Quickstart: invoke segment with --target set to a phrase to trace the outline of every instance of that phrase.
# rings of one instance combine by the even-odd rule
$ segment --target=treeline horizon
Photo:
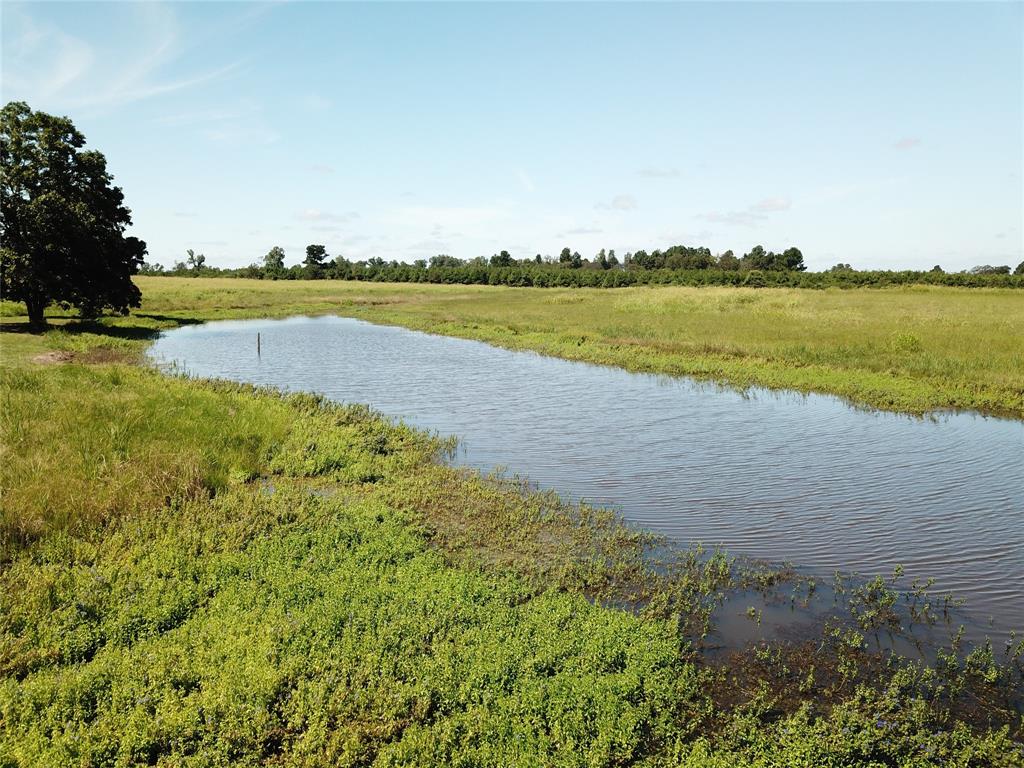
[[[808,272],[801,251],[793,246],[777,254],[758,245],[738,258],[731,249],[716,255],[707,247],[672,246],[666,249],[642,250],[625,254],[620,260],[613,249],[602,249],[590,260],[565,247],[557,258],[539,255],[518,260],[505,250],[491,256],[463,259],[443,254],[409,263],[375,257],[354,262],[340,255],[332,258],[323,244],[310,244],[303,262],[285,267],[285,249],[275,245],[260,262],[237,268],[207,267],[205,255],[187,251],[187,260],[176,262],[169,270],[158,264],[143,264],[140,274],[201,277],[233,277],[268,280],[328,279],[382,282],[414,282],[452,284],[484,284],[520,287],[613,287],[650,284],[812,287],[923,284],[975,287],[1024,287],[1024,261],[1013,270],[1008,266],[981,265],[968,270],[947,273],[939,264],[928,270],[858,270],[843,262],[820,272]]]

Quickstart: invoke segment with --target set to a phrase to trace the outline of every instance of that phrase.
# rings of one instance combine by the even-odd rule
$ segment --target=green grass
[[[1024,294],[1012,290],[927,287],[823,291],[729,288],[526,289],[482,286],[396,285],[334,281],[261,281],[225,279],[139,278],[145,305],[132,325],[161,326],[184,320],[335,313],[572,359],[614,365],[633,370],[710,378],[742,387],[754,385],[835,394],[861,405],[912,413],[951,408],[971,409],[1021,418],[1024,412]]]
[[[1021,684],[985,652],[925,669],[873,657],[856,630],[824,634],[792,648],[758,647],[721,665],[700,652],[712,606],[724,592],[778,576],[745,573],[725,557],[681,553],[665,566],[649,559],[658,541],[624,526],[616,516],[437,462],[450,446],[356,406],[333,406],[312,398],[166,376],[136,364],[152,329],[192,318],[330,311],[379,311],[390,287],[326,298],[276,286],[238,294],[231,309],[216,311],[217,281],[167,282],[169,294],[152,291],[142,316],[95,324],[63,323],[42,335],[0,331],[0,766],[422,765],[721,766],[1020,766],[1024,725],[1006,694]],[[469,307],[485,294],[461,289],[401,291],[395,304],[414,318],[417,304]],[[170,289],[216,288],[191,311]]]
[[[966,289],[918,286],[855,290],[644,287],[610,290],[360,283],[341,281],[262,281],[226,278],[139,278],[145,306],[125,323],[138,331],[197,320],[335,313],[437,333],[477,339],[500,346],[643,371],[708,378],[742,387],[759,386],[835,394],[859,405],[912,413],[953,408],[969,409],[1020,418],[1024,412],[1024,293],[1007,289]],[[0,315],[11,317],[20,309],[10,303],[0,306]]]

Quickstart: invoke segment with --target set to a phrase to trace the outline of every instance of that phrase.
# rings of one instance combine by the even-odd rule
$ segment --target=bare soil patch
[[[35,356],[31,359],[33,363],[42,364],[55,364],[68,362],[74,359],[74,353],[69,351],[49,351]]]
[[[64,350],[49,351],[30,358],[34,364],[48,365],[75,362],[87,364],[113,364],[117,363],[128,364],[137,362],[137,356],[134,352],[125,350],[104,348],[100,347],[83,352],[76,352]]]

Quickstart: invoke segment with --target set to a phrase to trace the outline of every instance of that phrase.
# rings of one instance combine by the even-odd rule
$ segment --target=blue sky
[[[279,244],[295,263],[308,243],[322,242],[332,255],[409,261],[443,252],[466,258],[508,248],[517,257],[556,253],[566,245],[588,256],[603,247],[624,252],[681,243],[742,252],[757,244],[777,250],[796,244],[814,269],[845,261],[862,268],[967,268],[980,263],[1016,264],[1024,259],[1022,177],[1024,74],[1021,3],[449,3],[197,3],[3,3],[2,98],[71,117],[107,161],[134,214],[134,233],[149,242],[149,260],[169,265],[192,247],[218,266],[248,265]]]

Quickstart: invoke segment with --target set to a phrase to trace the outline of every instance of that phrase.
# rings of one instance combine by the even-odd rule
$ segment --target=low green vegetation
[[[798,596],[814,589],[790,573],[742,566],[721,553],[663,552],[658,540],[628,528],[612,514],[443,464],[448,443],[378,417],[366,409],[235,385],[168,377],[136,363],[152,329],[202,317],[398,307],[414,318],[482,303],[480,295],[370,292],[323,295],[309,290],[229,293],[214,281],[163,282],[177,294],[148,290],[142,316],[87,323],[56,321],[46,335],[21,334],[22,320],[0,324],[0,497],[3,505],[0,577],[0,766],[219,765],[940,766],[1018,766],[1024,764],[1021,688],[1023,646],[948,650],[932,666],[905,661],[872,647],[871,633],[902,631],[904,600],[920,615],[924,591],[903,597],[885,579],[849,589],[850,620],[827,625],[798,644],[762,643],[723,659],[703,649],[716,606],[731,593],[754,589]],[[590,297],[567,291],[562,296],[572,308]]]

